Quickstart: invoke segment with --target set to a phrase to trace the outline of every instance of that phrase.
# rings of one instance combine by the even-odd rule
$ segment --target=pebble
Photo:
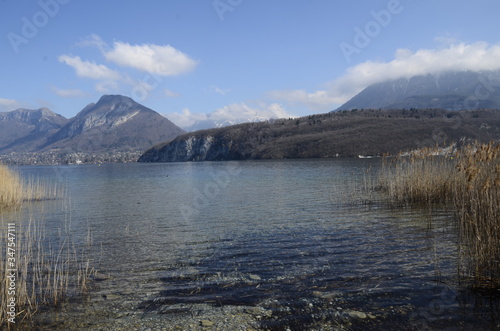
[[[347,313],[350,317],[355,318],[361,319],[365,319],[369,316],[368,315],[362,312],[358,311],[350,310],[352,311],[348,311]]]
[[[214,326],[215,323],[209,320],[201,320],[200,323],[201,326],[205,327],[209,327]]]
[[[249,274],[251,275],[248,275],[248,277],[250,280],[259,281],[261,280],[261,277],[257,275],[253,274]]]
[[[103,281],[111,279],[111,277],[105,274],[98,272],[96,272],[93,279],[96,281]]]

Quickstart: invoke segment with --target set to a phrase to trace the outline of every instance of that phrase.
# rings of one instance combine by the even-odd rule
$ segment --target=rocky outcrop
[[[217,160],[238,159],[242,158],[242,154],[232,149],[232,141],[225,141],[221,136],[203,135],[188,135],[181,136],[169,143],[153,147],[142,155],[138,162],[174,162],[197,161]]]

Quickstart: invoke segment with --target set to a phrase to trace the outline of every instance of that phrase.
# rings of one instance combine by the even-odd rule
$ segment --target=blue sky
[[[230,123],[272,117],[285,117],[327,112],[337,107],[373,82],[450,69],[469,70],[499,69],[500,63],[499,20],[500,0],[465,1],[461,0],[366,0],[352,1],[314,0],[119,0],[0,0],[0,111],[9,111],[20,107],[29,108],[46,107],[67,117],[71,117],[104,94],[123,94],[161,113],[182,127],[201,127],[223,122]]]

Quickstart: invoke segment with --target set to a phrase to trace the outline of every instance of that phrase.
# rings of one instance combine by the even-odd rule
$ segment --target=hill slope
[[[498,109],[500,109],[500,71],[473,72],[469,71],[461,71],[459,72],[448,72],[437,74],[429,74],[425,76],[418,76],[379,83],[369,86],[339,108],[337,110],[368,109],[391,109],[414,108],[422,109],[435,108],[440,108],[448,110]]]
[[[442,110],[362,110],[358,111],[345,111],[304,117],[297,119],[285,119],[266,122],[241,124],[233,126],[184,134],[171,141],[156,146],[148,150],[140,157],[139,162],[159,162],[258,159],[311,158],[366,155],[379,155],[385,153],[395,153],[420,147],[454,142],[463,138],[484,141],[500,138],[500,110],[468,111],[457,112]]]

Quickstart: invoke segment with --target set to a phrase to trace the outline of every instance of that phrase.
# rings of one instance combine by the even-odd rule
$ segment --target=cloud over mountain
[[[294,90],[272,91],[271,96],[278,100],[284,101],[289,104],[295,104],[300,103],[312,109],[317,109],[323,106],[332,108],[345,102],[368,86],[373,84],[391,80],[429,74],[436,74],[442,72],[467,70],[476,71],[500,69],[500,44],[490,45],[484,42],[468,43],[454,43],[441,49],[422,49],[415,51],[404,49],[399,49],[395,52],[394,59],[388,62],[367,61],[354,66],[347,69],[344,75],[326,84],[327,87],[321,90],[310,92],[303,90]]]
[[[290,114],[280,105],[276,103],[270,104],[262,104],[255,106],[250,106],[245,103],[235,103],[217,109],[210,113],[193,113],[188,109],[184,109],[182,113],[174,113],[168,114],[169,119],[187,131],[192,131],[200,129],[204,129],[214,127],[219,127],[246,122],[262,121],[274,118],[282,118],[295,117]]]

